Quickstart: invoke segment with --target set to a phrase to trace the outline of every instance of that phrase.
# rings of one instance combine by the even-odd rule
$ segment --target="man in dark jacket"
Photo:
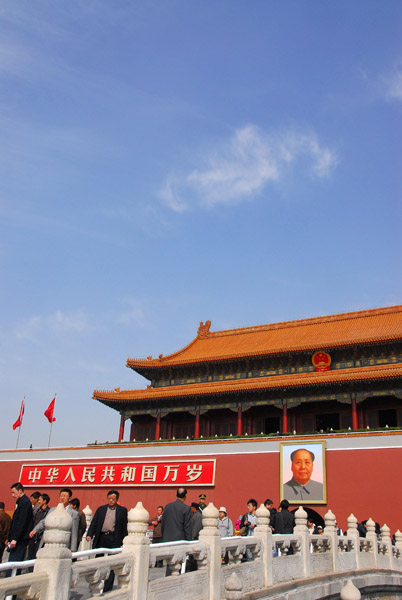
[[[42,493],[39,497],[36,506],[38,507],[36,511],[34,511],[33,526],[34,529],[37,524],[45,518],[50,510],[49,504],[50,498],[48,494]],[[38,534],[37,535],[33,528],[29,535],[30,539],[28,547],[28,560],[35,559],[37,554],[43,533]]]
[[[5,545],[7,540],[8,540],[11,523],[11,518],[7,512],[5,512],[5,506],[4,502],[0,502],[0,562],[2,562],[3,553],[5,549]]]
[[[11,562],[24,560],[26,550],[29,539],[29,534],[32,528],[33,520],[33,511],[31,502],[24,492],[24,488],[19,481],[11,486],[11,494],[16,502],[16,508],[13,515],[8,538],[10,551],[9,560]]]
[[[80,500],[77,498],[72,498],[69,503],[69,506],[77,512],[79,516],[78,537],[78,549],[85,533],[87,528],[87,524],[85,515],[81,509],[80,511]]]
[[[187,493],[187,489],[180,487],[176,493],[177,500],[166,504],[162,519],[162,536],[163,542],[184,540],[191,541],[192,539],[192,515],[190,507],[185,504]]]
[[[198,503],[192,501],[191,505],[192,519],[192,540],[199,540],[199,533],[202,528],[202,512],[200,508]]]
[[[88,529],[86,540],[89,541],[93,538],[93,548],[119,548],[123,545],[123,540],[127,535],[127,527],[128,519],[127,508],[117,504],[119,497],[119,492],[116,490],[110,490],[107,495],[107,504],[102,506],[97,509]],[[113,587],[115,573],[112,569],[109,576],[105,581],[103,591],[105,593],[110,591]]]
[[[292,534],[295,524],[295,518],[293,514],[289,510],[289,501],[285,499],[281,501],[278,512],[275,514],[274,519],[273,525],[275,534]]]

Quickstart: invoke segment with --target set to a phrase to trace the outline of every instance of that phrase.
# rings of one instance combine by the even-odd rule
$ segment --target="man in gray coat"
[[[191,541],[192,539],[192,513],[190,508],[185,502],[187,494],[187,490],[182,487],[177,490],[176,495],[177,499],[175,501],[168,503],[165,507],[162,517],[161,529],[163,542],[176,541],[182,540]]]
[[[72,491],[68,488],[63,488],[60,492],[59,499],[59,503],[63,504],[66,511],[72,519],[72,525],[70,541],[70,548],[72,552],[77,551],[79,541],[78,539],[79,517],[78,512],[69,506],[69,502],[72,496]],[[33,528],[31,538],[36,534],[43,534],[45,527],[45,519],[43,519]],[[44,540],[42,536],[42,538],[39,547],[42,547]],[[56,509],[55,508],[51,508],[49,513]]]

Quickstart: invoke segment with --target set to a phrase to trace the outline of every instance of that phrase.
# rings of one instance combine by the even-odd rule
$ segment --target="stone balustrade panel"
[[[46,573],[33,574],[33,572],[12,577],[0,579],[0,600],[5,600],[6,596],[17,595],[21,598],[34,598],[38,600],[45,598],[48,586],[48,578]]]
[[[285,556],[283,555],[279,557],[273,557],[272,561],[273,569],[273,584],[275,584],[296,579],[300,579],[304,577],[303,559],[301,555],[295,555]]]
[[[245,593],[256,591],[264,587],[264,579],[261,549],[261,540],[253,536],[247,536],[241,537],[237,537],[222,539],[221,544],[221,556],[224,561],[226,556],[227,564],[222,564],[221,570],[222,574],[220,581],[221,593],[221,597],[225,598],[225,589],[227,584],[227,580],[235,573],[241,583],[242,592]],[[251,554],[250,558],[247,562],[243,562],[246,556],[246,549]]]
[[[203,543],[198,542],[178,544],[177,543],[167,544],[160,543],[150,546],[149,557],[149,566],[153,568],[158,561],[165,560],[170,563],[183,563],[187,556],[191,555],[195,557],[197,561],[202,561],[207,552],[207,546]]]
[[[124,556],[120,555],[100,557],[76,562],[72,565],[71,589],[74,589],[80,581],[85,578],[92,596],[98,594],[103,590],[103,580],[107,578],[111,570],[114,570],[117,577],[117,587],[121,590],[128,588],[131,573],[133,569],[133,561],[131,557]]]
[[[311,576],[323,574],[333,572],[333,567],[332,556],[331,552],[324,552],[320,553],[312,553],[310,556],[311,561],[310,564],[310,572]]]
[[[243,594],[257,591],[264,588],[264,579],[261,559],[257,559],[239,564],[235,564],[222,566],[222,574],[220,583],[221,585],[221,598],[225,598],[225,587],[227,579],[234,573],[238,576],[241,582]]]
[[[356,558],[355,539],[345,536],[337,536],[338,545],[338,549],[337,562],[339,571],[343,571],[354,570],[356,567]]]
[[[396,546],[392,546],[392,566],[395,570],[402,571],[402,550]]]
[[[333,572],[333,562],[331,542],[330,537],[325,535],[314,535],[310,536],[311,551],[310,554],[310,573],[312,576]]]
[[[148,587],[148,595],[147,600],[200,600],[209,600],[209,573],[207,569],[186,573],[177,577],[172,576],[160,578],[149,582]],[[165,572],[165,568],[161,568],[161,571]]]
[[[246,554],[247,549],[251,552],[253,561],[254,560],[261,557],[261,542],[257,537],[251,536],[236,536],[238,537],[223,539],[221,542],[221,555],[223,559],[226,555],[228,558],[228,565],[239,564],[241,563]]]
[[[373,547],[373,543],[365,538],[360,538],[359,541],[360,546],[359,561],[359,569],[369,569],[375,567],[375,559]]]

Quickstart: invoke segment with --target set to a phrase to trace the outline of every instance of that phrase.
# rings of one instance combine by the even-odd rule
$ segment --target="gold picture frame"
[[[308,441],[306,442],[282,442],[280,445],[280,500],[287,499],[290,504],[306,505],[327,503],[326,469],[325,458],[325,441]]]

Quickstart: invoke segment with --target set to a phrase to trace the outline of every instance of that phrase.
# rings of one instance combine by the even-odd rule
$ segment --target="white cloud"
[[[146,320],[143,308],[141,304],[138,300],[131,298],[123,298],[122,303],[127,307],[116,313],[115,319],[118,324],[126,325],[135,324],[139,326],[144,326]]]
[[[402,65],[400,64],[394,71],[386,80],[387,88],[387,94],[388,98],[393,100],[402,101]]]
[[[18,325],[15,330],[15,334],[18,339],[33,339],[45,333],[81,333],[88,328],[88,320],[83,310],[79,310],[75,312],[67,313],[58,310],[54,313],[47,316],[33,316],[24,322]]]
[[[304,134],[287,133],[283,135],[267,135],[254,125],[248,125],[236,131],[230,140],[220,148],[210,153],[204,160],[205,167],[194,170],[186,175],[168,177],[159,195],[171,209],[177,212],[188,210],[192,205],[213,206],[218,204],[240,202],[255,197],[270,183],[276,183],[282,180],[291,167],[297,167],[313,178],[327,177],[337,165],[338,160],[334,150],[321,145],[314,133]]]

